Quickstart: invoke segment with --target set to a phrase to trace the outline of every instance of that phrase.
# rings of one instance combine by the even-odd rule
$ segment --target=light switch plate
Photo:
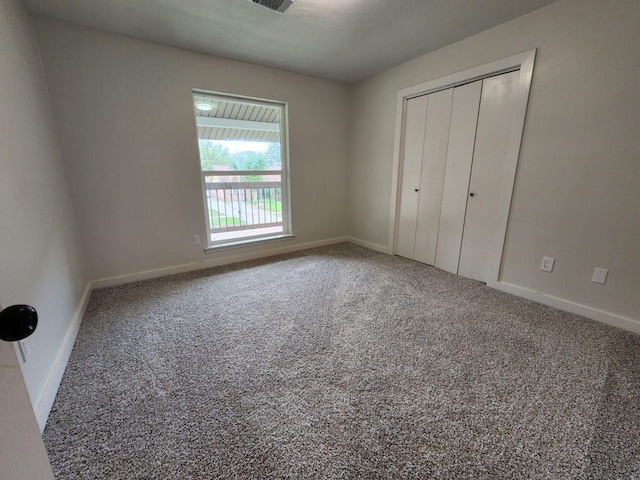
[[[552,272],[555,261],[555,259],[551,257],[544,256],[541,263],[540,270],[547,272]]]
[[[600,284],[605,284],[606,282],[608,271],[607,269],[599,268],[595,267],[593,275],[592,278],[592,282]]]
[[[194,246],[199,246],[201,243],[200,236],[198,235],[194,235],[193,238],[193,242]]]

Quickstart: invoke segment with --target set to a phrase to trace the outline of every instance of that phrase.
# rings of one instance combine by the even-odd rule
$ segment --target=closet
[[[486,283],[489,256],[497,229],[497,216],[519,72],[513,71],[408,99],[405,106],[401,178],[396,233],[396,254]]]

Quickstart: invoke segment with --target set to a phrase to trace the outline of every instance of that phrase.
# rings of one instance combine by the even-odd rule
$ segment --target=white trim
[[[562,310],[589,318],[593,320],[629,331],[640,335],[640,321],[631,318],[625,317],[584,305],[576,303],[537,291],[500,281],[498,282],[487,283],[487,285],[498,290]]]
[[[404,140],[406,100],[403,96],[402,91],[399,91],[397,95],[396,116],[394,140],[394,149],[392,167],[392,173],[390,214],[388,240],[388,250],[391,255],[396,254],[396,239],[399,203],[399,192],[402,179],[401,171],[402,167],[402,159],[404,155]]]
[[[274,106],[274,104],[283,105],[287,102],[274,101],[274,100],[258,97],[254,97],[242,94],[237,94],[206,90],[198,89],[192,89],[192,94],[211,96],[218,97],[226,101],[231,101],[248,105],[259,104],[266,106]]]
[[[268,131],[272,131],[279,132],[280,122],[275,123],[256,121],[232,119],[198,115],[196,118],[196,122],[197,126],[217,128],[223,128],[245,130]]]
[[[512,121],[503,173],[497,216],[498,222],[495,238],[494,250],[490,254],[489,261],[494,260],[494,265],[489,264],[487,273],[494,272],[494,277],[488,280],[493,281],[500,281],[502,259],[504,252],[513,193],[516,177],[517,168],[523,136],[536,52],[532,49],[520,65],[520,73],[513,104]]]
[[[385,254],[389,254],[389,250],[387,246],[380,245],[357,238],[353,237],[347,237],[346,240],[351,243]]]
[[[96,289],[103,288],[150,279],[197,270],[201,268],[207,268],[200,263],[195,262],[191,263],[156,269],[115,276],[91,281],[91,288]]]
[[[496,283],[500,277],[500,268],[506,235],[512,195],[521,143],[524,130],[524,125],[536,53],[534,49],[522,53],[400,90],[397,92],[396,122],[392,171],[392,186],[388,237],[389,253],[395,255],[396,249],[397,215],[399,204],[399,188],[401,180],[403,135],[404,131],[404,117],[407,100],[413,97],[426,94],[460,85],[486,77],[517,70],[520,72],[514,103],[514,113],[507,150],[504,175],[501,189],[498,220],[495,241],[490,253],[488,273],[488,282]]]
[[[527,51],[465,70],[399,90],[398,95],[398,99],[406,99],[450,88],[491,76],[522,69],[524,65],[530,62],[529,79],[530,81],[532,72],[533,62],[535,58],[536,49],[532,49]]]
[[[221,251],[236,249],[251,246],[295,239],[295,234],[267,234],[267,236],[252,237],[244,240],[234,240],[223,243],[216,243],[204,248],[205,253],[213,253]]]
[[[202,176],[213,176],[234,177],[250,175],[282,175],[284,170],[209,170],[205,171],[201,171]],[[237,185],[238,183],[243,184],[248,184],[255,183],[250,181],[244,182],[234,182],[225,181],[221,182],[213,182],[216,183],[232,184]],[[258,182],[261,183],[268,183],[277,184],[282,183],[277,181],[270,181],[268,182]]]
[[[90,295],[92,289],[90,281],[85,288],[79,304],[74,314],[72,321],[68,328],[65,338],[52,367],[49,373],[46,385],[35,410],[35,414],[41,434],[43,432],[50,412],[56,397],[65,370],[70,356],[89,301]]]
[[[262,258],[324,246],[340,243],[348,241],[348,237],[336,237],[328,239],[262,250],[255,252],[249,252],[207,260],[169,267],[145,271],[113,277],[96,280],[91,282],[91,288],[95,289],[115,286],[138,281],[152,279],[175,274],[199,270],[208,268]]]
[[[292,204],[290,182],[290,158],[289,135],[289,123],[288,102],[282,103],[280,140],[281,150],[281,169],[284,173],[281,172],[281,204],[283,228],[283,233],[293,233],[293,227],[291,209]]]

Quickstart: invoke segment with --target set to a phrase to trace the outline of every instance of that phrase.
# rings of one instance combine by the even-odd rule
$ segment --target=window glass
[[[284,104],[273,102],[194,92],[194,109],[198,134],[202,187],[209,246],[232,241],[271,236],[290,232],[286,183],[286,164],[283,129]]]

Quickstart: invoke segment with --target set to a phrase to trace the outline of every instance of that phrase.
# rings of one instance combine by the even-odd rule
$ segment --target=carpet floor
[[[490,289],[480,283],[402,258],[387,256],[348,243],[286,255],[94,291],[43,436],[57,479],[601,479],[640,478],[640,336]]]

